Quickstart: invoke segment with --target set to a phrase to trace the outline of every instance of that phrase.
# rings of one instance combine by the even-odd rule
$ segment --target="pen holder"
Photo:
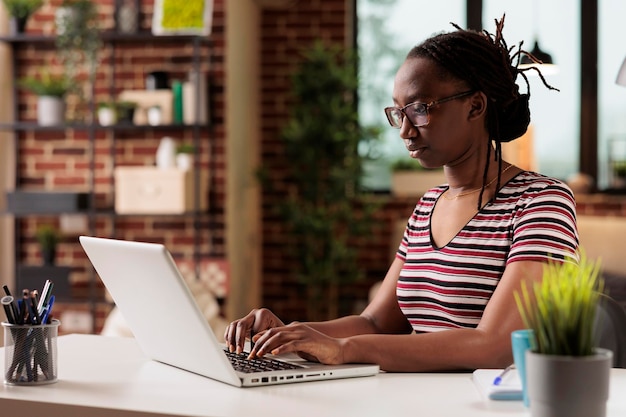
[[[52,320],[50,324],[42,325],[16,325],[3,322],[4,332],[4,350],[5,354],[4,369],[4,383],[8,385],[39,385],[57,382],[57,341],[59,320]]]

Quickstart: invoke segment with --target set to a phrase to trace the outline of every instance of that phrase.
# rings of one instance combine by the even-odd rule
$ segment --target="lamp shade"
[[[550,54],[540,49],[538,42],[539,41],[535,41],[533,49],[530,52],[533,56],[539,60],[544,64],[553,64],[552,58]],[[525,55],[521,57],[520,64],[525,65],[533,64],[532,60],[527,56]]]
[[[621,65],[620,69],[617,76],[616,83],[617,84],[622,86],[626,86],[626,58],[625,58]]]

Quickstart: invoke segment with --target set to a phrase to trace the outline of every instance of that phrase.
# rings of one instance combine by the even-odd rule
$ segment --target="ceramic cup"
[[[529,407],[529,401],[527,385],[526,370],[526,358],[525,354],[527,350],[531,349],[534,343],[534,336],[531,329],[515,330],[511,334],[512,350],[515,366],[522,384],[524,406]]]

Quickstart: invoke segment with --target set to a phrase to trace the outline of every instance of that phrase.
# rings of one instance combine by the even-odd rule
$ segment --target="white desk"
[[[521,402],[500,402],[483,400],[471,379],[471,374],[380,374],[374,377],[251,388],[237,388],[145,359],[133,339],[116,338],[88,335],[71,335],[59,337],[59,381],[55,384],[29,387],[0,385],[0,412],[1,416],[18,415],[25,416],[44,415],[48,417],[61,416],[155,416],[159,415],[192,416],[265,416],[278,417],[309,416],[415,416],[462,417],[530,415]],[[626,370],[613,370],[607,417],[626,417]],[[4,353],[0,348],[0,363],[3,367]]]

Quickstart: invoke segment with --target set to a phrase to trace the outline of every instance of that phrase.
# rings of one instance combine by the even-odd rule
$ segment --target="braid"
[[[523,42],[519,43],[515,52],[513,47],[509,48],[503,36],[505,15],[499,20],[495,20],[496,28],[495,35],[485,31],[480,32],[462,29],[452,22],[457,31],[435,35],[412,49],[406,59],[419,57],[433,60],[439,68],[439,76],[441,80],[456,80],[466,82],[470,89],[483,92],[488,99],[486,123],[490,141],[495,142],[494,161],[498,163],[497,189],[500,189],[502,157],[501,143],[512,141],[525,133],[530,122],[529,100],[530,96],[530,87],[525,71],[534,70],[548,89],[559,91],[548,84],[537,67],[519,68],[521,56],[526,55],[534,62],[541,62],[522,48]],[[491,159],[491,146],[487,146],[487,158],[483,174],[483,183],[478,202],[479,209],[481,203]],[[527,93],[521,94],[515,80],[520,74],[526,83]]]

